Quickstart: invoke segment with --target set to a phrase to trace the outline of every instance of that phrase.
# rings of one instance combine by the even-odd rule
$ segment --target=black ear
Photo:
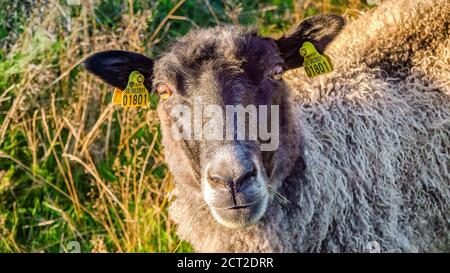
[[[322,54],[327,46],[343,28],[345,24],[345,22],[343,18],[337,15],[318,15],[307,18],[299,24],[293,27],[288,33],[284,35],[276,41],[278,47],[281,55],[289,69],[293,69],[303,65],[303,58],[299,53],[300,48],[305,41],[308,41],[313,43],[318,52]]]
[[[136,53],[125,51],[111,50],[109,51],[104,51],[96,53],[87,58],[83,63],[84,67],[91,73],[96,75],[107,83],[122,90],[126,88],[130,73],[135,70],[140,72],[145,78],[144,84],[147,89],[151,90],[152,86],[153,60],[143,55]]]

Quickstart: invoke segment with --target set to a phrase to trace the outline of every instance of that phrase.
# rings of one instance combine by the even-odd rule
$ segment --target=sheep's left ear
[[[144,86],[150,91],[152,87],[153,60],[141,54],[127,51],[115,50],[109,50],[96,53],[87,58],[83,63],[84,67],[91,73],[97,76],[107,83],[113,86],[123,90],[125,89],[128,83],[129,76],[132,71],[138,71],[145,77]]]
[[[327,46],[336,36],[340,32],[346,23],[343,18],[337,15],[315,15],[304,20],[299,24],[295,26],[286,34],[277,40],[275,41],[277,45],[281,55],[289,69],[293,69],[303,65],[303,58],[299,53],[300,48],[304,42],[308,41],[313,43],[318,52],[322,54]]]

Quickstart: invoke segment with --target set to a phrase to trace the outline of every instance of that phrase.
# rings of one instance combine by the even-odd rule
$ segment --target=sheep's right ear
[[[152,87],[153,60],[143,55],[137,53],[117,50],[111,50],[109,51],[104,51],[96,53],[87,58],[83,63],[84,66],[89,72],[94,74],[107,83],[122,90],[126,88],[130,73],[135,70],[140,72],[145,77],[144,86],[150,91]]]
[[[307,18],[299,24],[295,26],[286,34],[275,41],[278,47],[280,53],[286,64],[289,69],[293,69],[303,65],[303,57],[299,54],[299,50],[305,41],[313,43],[318,52],[322,54],[327,46],[337,35],[343,28],[345,24],[344,20],[341,16],[328,14],[326,15],[318,15]]]

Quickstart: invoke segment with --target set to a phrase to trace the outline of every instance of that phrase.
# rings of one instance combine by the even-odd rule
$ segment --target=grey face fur
[[[279,105],[281,96],[285,88],[284,83],[271,77],[270,72],[284,65],[283,59],[279,56],[274,40],[258,37],[253,30],[233,27],[220,27],[213,29],[206,29],[194,31],[181,39],[155,63],[154,82],[167,84],[175,93],[171,98],[161,103],[159,111],[168,115],[173,106],[182,104],[192,109],[195,98],[202,98],[202,107],[213,104],[221,107],[225,116],[225,105]],[[205,201],[218,221],[228,227],[240,227],[256,222],[264,214],[268,201],[268,182],[267,171],[263,163],[259,141],[243,140],[218,141],[214,140],[185,140],[183,145],[190,154],[191,164],[198,174],[198,178]],[[200,123],[209,122],[205,117]]]
[[[230,26],[196,30],[179,39],[155,62],[143,56],[140,60],[136,60],[136,54],[119,51],[108,51],[95,54],[85,61],[85,67],[91,72],[99,76],[107,82],[123,89],[127,83],[123,81],[132,70],[138,70],[146,76],[146,85],[158,89],[161,85],[174,93],[169,98],[162,100],[158,107],[167,161],[176,178],[176,186],[192,187],[193,194],[201,193],[215,219],[226,227],[235,228],[244,227],[257,222],[263,215],[270,201],[269,186],[276,189],[294,166],[295,162],[301,164],[297,168],[304,168],[300,128],[296,123],[290,101],[290,91],[280,76],[283,70],[296,68],[302,65],[303,60],[298,51],[305,40],[314,43],[319,52],[323,52],[326,46],[343,27],[343,19],[337,16],[329,15],[308,18],[293,29],[291,33],[277,40],[261,37],[252,29]],[[262,152],[260,140],[207,140],[195,138],[176,140],[171,135],[171,129],[174,122],[171,111],[174,107],[182,105],[191,110],[197,97],[202,99],[202,109],[207,105],[217,105],[225,111],[226,105],[264,105],[269,106],[276,105],[280,107],[280,113],[278,118],[280,141],[277,151]],[[207,118],[192,121],[203,124],[208,122]],[[147,81],[149,73],[152,74],[152,84]]]

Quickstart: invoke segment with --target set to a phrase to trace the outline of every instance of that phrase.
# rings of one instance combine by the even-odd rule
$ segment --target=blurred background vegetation
[[[112,88],[101,83],[79,67],[80,62],[92,52],[108,49],[122,49],[140,52],[154,58],[175,38],[188,32],[191,28],[230,24],[256,25],[262,34],[275,36],[302,18],[319,13],[337,13],[353,18],[369,7],[364,0],[248,0],[159,0],[155,1],[133,0],[50,0],[46,1],[0,0],[0,252],[67,252],[79,250],[83,252],[190,252],[192,247],[177,238],[174,225],[167,216],[167,207],[172,178],[163,160],[163,152],[160,142],[161,135],[155,109],[157,98],[153,97],[149,109],[124,109],[110,105]]]

